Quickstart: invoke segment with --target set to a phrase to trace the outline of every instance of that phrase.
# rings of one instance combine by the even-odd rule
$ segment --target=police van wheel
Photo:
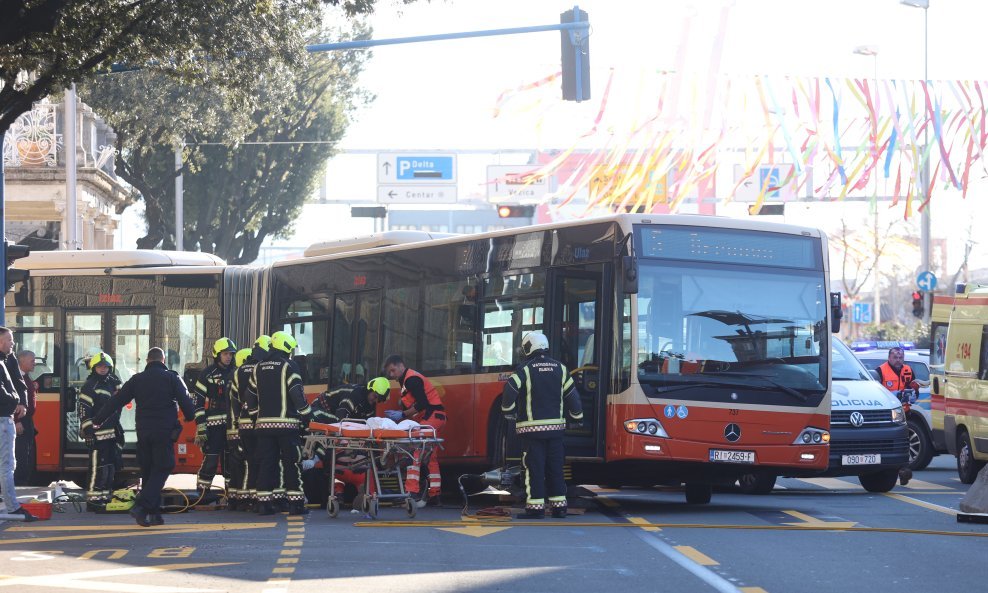
[[[899,477],[899,471],[896,467],[875,473],[862,475],[858,476],[861,484],[867,491],[877,493],[883,493],[892,490],[898,481]]]
[[[927,467],[931,461],[933,456],[933,449],[931,439],[924,426],[920,421],[913,419],[908,419],[909,468],[914,471],[918,471]]]
[[[707,504],[710,502],[712,495],[712,486],[708,484],[687,483],[685,486],[685,494],[687,503],[692,504]]]
[[[327,506],[327,513],[330,518],[335,518],[338,516],[340,508],[340,504],[338,500],[334,497],[329,499]]]
[[[411,498],[407,498],[405,501],[405,509],[408,517],[413,519],[416,515],[417,511],[417,506],[415,501]]]
[[[960,481],[965,484],[972,484],[976,479],[979,472],[985,463],[974,458],[973,450],[970,438],[966,431],[962,431],[958,436],[957,459],[957,468]]]

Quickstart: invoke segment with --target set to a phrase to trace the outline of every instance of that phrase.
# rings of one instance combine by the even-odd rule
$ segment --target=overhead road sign
[[[378,184],[390,184],[401,183],[430,185],[435,184],[455,184],[457,180],[456,169],[456,155],[449,153],[378,153]]]
[[[538,201],[547,194],[555,190],[554,176],[540,176],[535,174],[543,167],[536,165],[487,165],[487,197],[489,202],[496,203]]]
[[[378,185],[377,196],[378,203],[387,204],[445,204],[457,202],[457,187],[453,185],[384,184]]]

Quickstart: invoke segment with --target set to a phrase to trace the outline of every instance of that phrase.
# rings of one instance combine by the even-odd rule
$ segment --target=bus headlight
[[[668,438],[668,435],[659,421],[653,418],[645,419],[632,419],[626,420],[623,424],[626,431],[633,434],[652,436],[664,438]]]
[[[820,444],[825,444],[830,442],[830,435],[828,431],[813,427],[806,427],[800,434],[793,443],[795,445]]]
[[[892,413],[891,418],[893,423],[901,425],[906,423],[906,420],[903,408],[900,405],[899,407],[892,409]]]

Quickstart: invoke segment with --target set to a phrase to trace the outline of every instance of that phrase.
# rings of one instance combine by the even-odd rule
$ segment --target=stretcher
[[[415,517],[417,509],[416,502],[405,489],[403,470],[409,466],[418,452],[421,466],[427,466],[429,458],[443,441],[433,427],[422,425],[405,429],[386,429],[369,427],[364,419],[345,419],[339,423],[329,424],[311,422],[304,440],[304,451],[307,457],[314,456],[316,447],[320,445],[325,449],[329,462],[329,475],[335,478],[338,458],[347,457],[357,460],[346,466],[353,471],[365,470],[366,478],[361,510],[371,517],[376,519],[381,501],[401,501],[409,518]],[[326,511],[331,518],[337,517],[340,510],[340,501],[335,494],[335,488],[331,487]],[[397,477],[398,492],[386,494],[382,492],[381,478]]]

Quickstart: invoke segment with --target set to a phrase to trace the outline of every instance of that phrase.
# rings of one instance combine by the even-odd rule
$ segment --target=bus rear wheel
[[[708,484],[688,483],[685,486],[685,496],[688,504],[707,504],[710,502],[712,495],[712,486]]]

